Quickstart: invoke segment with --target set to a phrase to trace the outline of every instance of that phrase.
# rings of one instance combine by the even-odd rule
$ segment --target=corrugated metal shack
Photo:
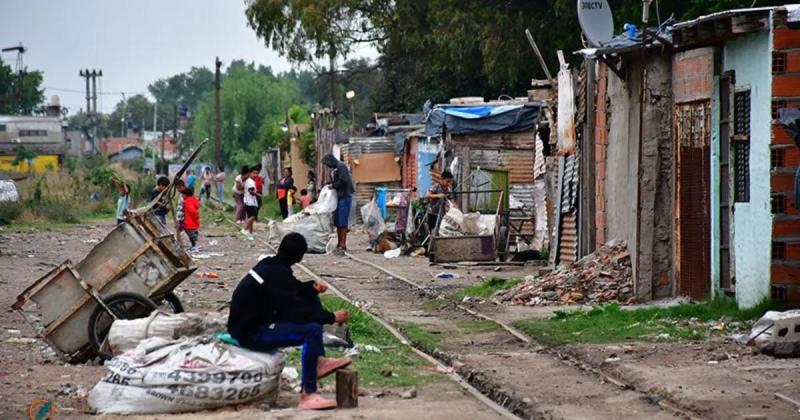
[[[464,188],[473,180],[479,179],[489,181],[487,185],[472,187],[476,189],[502,189],[502,185],[494,185],[496,180],[505,177],[479,173],[486,170],[490,173],[499,170],[507,172],[507,181],[510,194],[511,213],[510,218],[512,247],[518,239],[529,244],[534,243],[537,207],[547,206],[541,196],[534,200],[537,179],[534,170],[536,159],[537,126],[541,103],[528,101],[526,97],[520,100],[471,103],[464,105],[439,105],[432,110],[428,117],[425,134],[431,137],[439,136],[445,143],[443,148],[446,158],[446,167],[453,170],[458,185]],[[477,198],[470,193],[461,196],[462,209],[468,209]],[[545,238],[538,238],[540,247]]]

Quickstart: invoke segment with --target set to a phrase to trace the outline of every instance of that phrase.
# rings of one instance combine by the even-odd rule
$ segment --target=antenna
[[[606,0],[577,0],[577,11],[579,23],[588,43],[594,47],[598,47],[612,39],[614,33],[613,20],[611,10]]]

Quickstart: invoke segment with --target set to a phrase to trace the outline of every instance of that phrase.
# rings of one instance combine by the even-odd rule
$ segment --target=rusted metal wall
[[[534,180],[535,132],[531,130],[519,133],[487,133],[464,135],[453,135],[452,139],[456,147],[456,154],[463,162],[468,162],[470,168],[485,167],[505,168],[509,170],[509,183],[514,184],[533,184]]]
[[[677,271],[679,293],[695,300],[702,300],[708,297],[710,289],[710,156],[710,99],[686,104],[675,105],[673,120],[675,126],[674,130],[678,147],[677,177],[678,203],[677,221],[678,225],[678,246],[676,250],[676,259],[679,263]]]

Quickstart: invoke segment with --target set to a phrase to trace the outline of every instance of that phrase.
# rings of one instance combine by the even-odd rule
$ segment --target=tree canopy
[[[289,108],[300,101],[299,88],[291,79],[274,77],[270,69],[262,67],[258,68],[253,64],[239,60],[231,63],[226,70],[221,87],[221,137],[223,161],[236,166],[255,163],[266,149],[278,145],[287,135],[280,127],[286,121]],[[214,119],[213,96],[208,94],[200,101],[191,130],[192,137],[198,141],[214,138]],[[205,158],[210,160],[213,155],[213,147],[206,147],[203,152]]]
[[[42,106],[44,99],[44,91],[41,85],[43,79],[41,71],[24,71],[20,74],[15,73],[11,66],[5,63],[0,58],[0,114],[30,114]]]

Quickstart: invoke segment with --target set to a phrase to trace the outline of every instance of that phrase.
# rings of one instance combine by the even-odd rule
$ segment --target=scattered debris
[[[453,273],[445,272],[440,272],[434,276],[436,279],[447,280],[458,278],[458,275]]]
[[[191,255],[193,259],[209,259],[213,257],[221,257],[225,255],[224,253],[214,252],[210,252],[206,253],[194,253]]]
[[[800,310],[790,310],[785,312],[769,311],[753,325],[751,332],[747,340],[747,346],[754,346],[759,352],[777,357],[800,357]]]
[[[414,388],[410,388],[410,389],[402,391],[399,396],[403,399],[412,399],[417,397],[417,390]]]
[[[388,259],[400,257],[402,250],[401,248],[396,248],[391,250],[390,250],[383,253],[383,256]]]
[[[516,288],[499,292],[494,296],[502,301],[529,306],[569,304],[598,304],[615,301],[624,304],[629,304],[634,302],[631,261],[626,241],[612,241],[569,266],[560,266],[554,271],[540,278],[528,278]]]
[[[83,240],[82,243],[87,244],[96,244],[100,242],[98,239],[86,239],[88,240]]]

